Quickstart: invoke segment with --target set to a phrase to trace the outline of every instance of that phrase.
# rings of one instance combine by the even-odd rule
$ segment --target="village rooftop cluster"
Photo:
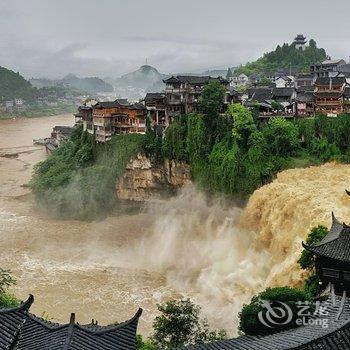
[[[268,82],[262,86],[260,76],[253,75],[249,77],[244,74],[235,75],[229,67],[226,77],[219,77],[184,75],[172,76],[164,80],[165,86],[165,91],[146,94],[145,98],[138,103],[131,103],[124,99],[120,99],[110,102],[93,102],[80,106],[75,116],[77,123],[83,123],[84,129],[95,136],[96,142],[105,142],[111,139],[113,134],[140,133],[146,133],[146,118],[148,117],[154,129],[161,134],[174,118],[183,115],[200,112],[200,97],[205,85],[213,80],[217,80],[226,88],[223,103],[223,112],[228,104],[239,103],[251,109],[258,109],[260,121],[265,122],[271,117],[280,116],[290,119],[299,118],[312,118],[319,112],[333,118],[342,113],[350,113],[350,66],[344,59],[332,59],[328,58],[322,62],[311,65],[308,73],[292,72],[292,69],[280,69],[268,77]],[[307,42],[305,36],[299,34],[294,40],[296,50],[302,51],[306,49]]]

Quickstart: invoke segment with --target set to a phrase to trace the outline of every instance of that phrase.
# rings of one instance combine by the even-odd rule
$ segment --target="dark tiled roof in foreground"
[[[76,321],[73,313],[69,323],[62,325],[44,320],[29,313],[29,309],[34,300],[31,295],[28,300],[17,308],[0,310],[0,349],[25,350],[131,350],[135,350],[135,340],[138,320],[142,312],[141,308],[132,319],[120,324],[103,327],[95,324],[85,325],[79,325]]]
[[[186,348],[186,350],[293,350],[350,350],[350,299],[344,297],[338,297],[330,298],[321,305],[330,313],[326,316],[317,316],[319,320],[328,319],[328,327],[322,327],[321,322],[317,325],[307,325],[266,336],[243,336],[233,339],[215,342]]]
[[[315,254],[320,256],[346,262],[350,262],[350,227],[345,224],[340,223],[335,217],[332,213],[332,225],[330,230],[324,239],[315,246],[308,246],[303,243],[303,245],[306,249]]]

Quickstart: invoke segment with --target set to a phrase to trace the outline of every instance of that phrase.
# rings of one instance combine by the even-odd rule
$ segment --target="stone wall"
[[[184,163],[166,160],[161,164],[154,165],[148,157],[139,154],[136,158],[130,161],[127,166],[124,175],[117,181],[116,190],[118,198],[126,200],[141,201],[146,201],[153,197],[164,197],[175,193],[176,190],[191,182],[190,177],[190,168],[188,164]]]

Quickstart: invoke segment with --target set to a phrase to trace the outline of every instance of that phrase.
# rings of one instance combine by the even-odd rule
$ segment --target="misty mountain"
[[[78,90],[92,94],[111,92],[115,91],[114,90],[112,85],[97,77],[92,77],[80,78],[72,74],[70,74],[61,79],[57,80],[43,79],[30,79],[30,83],[35,87],[39,88],[44,87],[61,86],[73,88]]]
[[[131,100],[137,100],[144,97],[147,92],[159,92],[165,89],[165,85],[162,80],[168,76],[161,73],[155,68],[149,65],[144,65],[135,71],[126,74],[116,79],[106,78],[104,79],[113,85],[118,96],[127,98]]]

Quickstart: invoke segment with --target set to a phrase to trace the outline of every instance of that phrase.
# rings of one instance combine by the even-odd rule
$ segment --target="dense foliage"
[[[278,45],[274,51],[266,53],[262,57],[255,61],[238,68],[235,72],[236,74],[243,73],[247,75],[257,74],[261,74],[263,75],[272,73],[281,68],[292,68],[299,71],[308,71],[311,64],[325,60],[327,56],[325,50],[321,48],[317,48],[316,42],[311,38],[308,45],[304,51],[300,51],[295,48],[295,44],[283,44],[282,46]]]
[[[212,331],[209,327],[208,322],[200,317],[201,308],[188,299],[181,300],[171,300],[162,304],[158,305],[158,310],[161,314],[156,317],[153,323],[153,333],[148,341],[144,341],[141,336],[137,336],[137,350],[143,350],[168,349],[173,349],[191,345],[205,343],[226,338],[227,334],[224,330]]]
[[[16,282],[16,281],[12,276],[10,271],[0,268],[0,308],[8,308],[15,307],[19,305],[19,300],[13,296],[13,295],[8,292],[9,287],[13,286]]]
[[[242,310],[239,314],[240,321],[239,330],[246,335],[264,335],[279,332],[286,329],[291,328],[296,326],[295,322],[298,312],[298,302],[309,302],[312,308],[312,303],[307,294],[303,291],[285,286],[285,287],[268,288],[252,298],[250,303],[243,306]],[[278,313],[279,318],[273,319],[276,323],[267,322],[270,327],[263,324],[258,317],[260,312],[263,316],[267,309],[266,309],[264,302],[270,302],[271,308],[285,307],[279,303],[281,302],[287,305],[292,312],[293,316],[290,322],[286,322],[285,317],[280,317],[283,313]],[[288,312],[287,314],[284,316],[288,316]]]
[[[310,275],[306,280],[304,285],[304,289],[307,294],[311,297],[315,297],[320,291],[319,286],[319,280],[315,270],[315,258],[312,253],[305,249],[304,248],[298,261],[301,269],[308,270]],[[311,229],[306,240],[306,245],[310,246],[315,245],[321,241],[328,233],[328,229],[325,227],[320,225]]]
[[[38,204],[42,210],[50,215],[66,218],[91,219],[105,215],[113,208],[116,202],[115,187],[116,180],[124,171],[128,161],[142,149],[143,137],[139,135],[114,136],[110,142],[103,145],[95,145],[92,136],[82,130],[81,126],[75,129],[69,141],[63,144],[49,157],[35,167],[34,175],[31,182],[31,186],[35,195]]]
[[[319,226],[312,228],[306,240],[306,245],[311,246],[315,245],[321,241],[327,234],[329,230],[325,227],[320,225]],[[306,270],[313,271],[315,267],[315,261],[312,253],[305,249],[302,250],[301,256],[298,262],[301,268]]]

